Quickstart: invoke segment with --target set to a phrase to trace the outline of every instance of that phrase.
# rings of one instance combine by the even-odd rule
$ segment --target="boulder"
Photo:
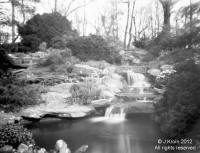
[[[150,75],[158,77],[156,76],[159,76],[161,73],[162,72],[158,69],[156,69],[152,68],[154,69],[149,69],[148,72]]]
[[[105,107],[110,105],[112,100],[112,98],[108,99],[101,99],[92,101],[91,104],[96,108],[101,107]]]
[[[47,153],[46,149],[44,148],[42,148],[38,150],[37,153]]]
[[[29,147],[26,145],[22,143],[18,146],[17,151],[19,153],[27,153],[29,151]]]
[[[91,60],[91,61],[84,62],[81,64],[86,65],[87,65],[91,67],[97,68],[98,69],[102,69],[102,70],[108,67],[110,67],[110,64],[103,60],[104,61],[95,61]]]
[[[46,42],[42,42],[39,46],[39,50],[42,51],[46,51],[47,47],[47,43]]]
[[[87,151],[88,147],[88,145],[82,145],[81,147],[77,149],[74,153],[83,153]]]
[[[38,121],[43,118],[48,116],[58,118],[69,118],[69,119],[73,118],[73,119],[85,117],[90,115],[95,111],[94,107],[90,106],[75,105],[71,105],[55,103],[54,104],[48,105],[43,104],[43,105],[38,106],[34,108],[30,108],[25,110],[23,113],[23,119],[30,121]]]
[[[3,146],[5,147],[0,148],[0,153],[12,153],[13,151],[13,147],[8,145]]]
[[[171,65],[163,65],[160,67],[162,71],[169,71],[167,70],[171,71],[175,68]]]
[[[57,140],[55,147],[55,150],[59,153],[71,153],[70,149],[68,148],[67,143],[63,140]]]
[[[121,56],[125,54],[127,52],[125,50],[121,50],[120,52],[119,50],[119,55],[121,55]]]
[[[98,87],[101,91],[101,97],[107,99],[107,98],[111,98],[114,97],[114,96],[116,93],[121,91],[121,89],[123,89],[122,77],[119,75],[115,73],[111,74],[107,76],[104,76],[99,84],[98,86],[97,84]]]
[[[72,71],[74,73],[76,73],[80,75],[89,76],[98,76],[101,72],[101,70],[87,65],[77,64],[75,64]]]

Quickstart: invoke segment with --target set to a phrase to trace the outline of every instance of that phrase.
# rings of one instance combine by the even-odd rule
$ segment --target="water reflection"
[[[98,118],[87,118],[80,120],[75,121],[59,120],[49,121],[45,121],[30,125],[28,127],[32,132],[37,144],[42,147],[44,147],[48,150],[54,148],[56,140],[61,139],[65,140],[70,148],[74,151],[82,145],[89,145],[88,153],[167,153],[162,151],[155,151],[155,146],[157,143],[158,138],[163,137],[157,125],[150,119],[149,115],[138,115],[134,114],[133,116],[129,116],[126,120],[119,122],[111,122],[103,120],[99,120],[94,122]],[[179,153],[177,152],[169,152],[168,153]],[[196,151],[191,153],[197,153]],[[185,151],[181,153],[186,153]]]
[[[44,147],[48,149],[52,149],[54,147],[56,140],[61,139],[65,140],[73,151],[83,144],[89,145],[88,153],[155,153],[154,147],[154,143],[156,142],[157,137],[160,137],[160,133],[156,125],[150,119],[148,116],[143,117],[141,116],[135,116],[135,117],[124,120],[120,122],[111,122],[103,120],[100,120],[100,118],[89,118],[76,121],[56,120],[58,121],[47,121],[35,124],[27,127],[32,130],[34,137],[36,141],[39,146]]]

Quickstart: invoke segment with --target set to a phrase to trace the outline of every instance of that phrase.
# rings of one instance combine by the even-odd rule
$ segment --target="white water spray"
[[[124,108],[117,107],[111,106],[107,108],[105,113],[105,117],[108,118],[124,119],[125,119],[125,114],[126,116],[124,109]]]

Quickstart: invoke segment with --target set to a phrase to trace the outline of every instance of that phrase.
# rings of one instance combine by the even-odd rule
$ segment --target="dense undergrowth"
[[[37,104],[41,102],[40,97],[40,93],[45,91],[43,87],[42,89],[40,85],[29,85],[22,81],[19,81],[16,77],[12,76],[2,76],[0,80],[0,110],[7,112],[19,111],[21,108]]]
[[[35,143],[32,136],[32,133],[27,130],[27,129],[20,125],[17,124],[13,125],[15,124],[12,124],[8,125],[0,126],[0,148],[6,145],[9,145],[15,148],[16,148],[22,143],[29,145],[29,144],[33,144]]]
[[[176,67],[176,73],[172,74],[167,82],[166,88],[166,92],[164,94],[162,99],[155,105],[156,107],[156,112],[157,120],[161,127],[162,131],[168,135],[169,137],[178,138],[182,137],[190,131],[190,130],[199,118],[200,112],[200,97],[199,93],[200,87],[200,77],[199,79],[200,71],[200,66],[196,64],[193,60],[189,60],[178,64]]]

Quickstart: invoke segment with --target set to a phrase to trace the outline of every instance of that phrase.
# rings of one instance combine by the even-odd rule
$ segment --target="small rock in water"
[[[55,147],[56,151],[59,153],[71,153],[70,149],[68,148],[67,143],[63,140],[57,140]]]
[[[17,151],[19,153],[24,153],[29,151],[29,147],[26,145],[22,143],[22,144],[19,145]]]
[[[37,153],[47,153],[46,149],[44,148],[42,148],[38,150]]]
[[[88,145],[83,145],[73,153],[83,153],[87,151],[88,147]]]
[[[12,153],[13,151],[13,147],[8,145],[3,146],[5,147],[0,148],[0,153]]]

